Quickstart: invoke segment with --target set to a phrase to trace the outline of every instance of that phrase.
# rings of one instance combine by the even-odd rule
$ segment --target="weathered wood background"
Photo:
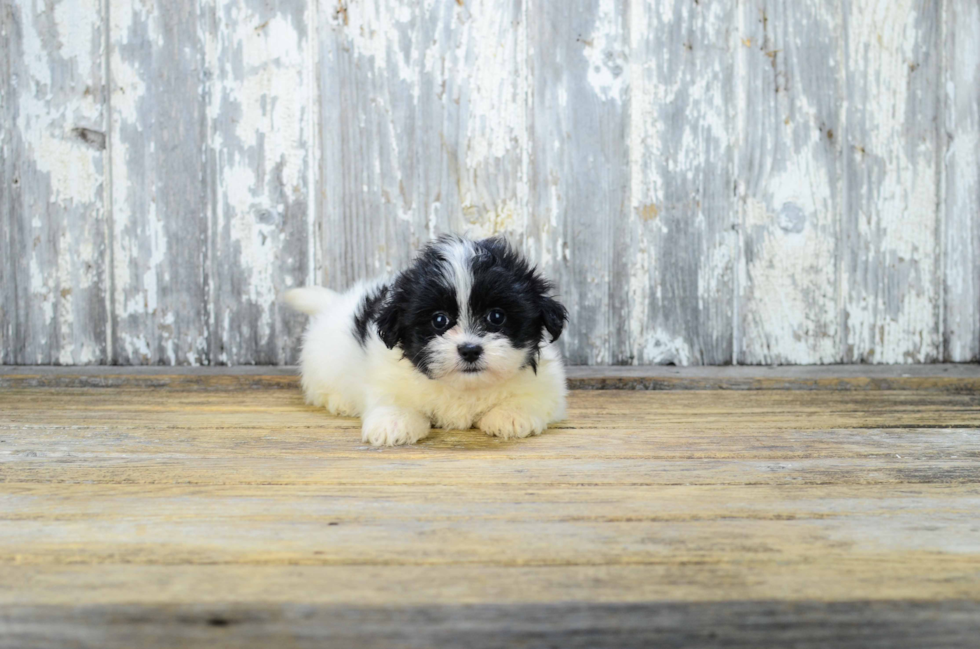
[[[404,265],[418,246],[437,232],[506,233],[554,278],[573,318],[563,345],[572,364],[723,364],[970,361],[980,359],[980,4],[973,0],[51,0],[0,0],[0,228],[0,362],[7,364],[221,364],[294,362],[302,320],[285,312],[278,297],[287,287],[320,282],[335,288]]]

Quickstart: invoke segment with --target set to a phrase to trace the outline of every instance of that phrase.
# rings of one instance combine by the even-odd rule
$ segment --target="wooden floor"
[[[292,375],[147,374],[88,380],[75,375],[9,370],[0,376],[0,647],[406,647],[783,646],[806,647],[976,647],[980,622],[980,370],[962,366],[944,378],[935,370],[895,373],[887,388],[854,378],[817,385],[804,376],[777,381],[782,390],[575,390],[568,420],[536,439],[503,442],[474,431],[437,431],[417,446],[378,450],[361,445],[357,423],[304,405]],[[745,386],[744,377],[726,382],[709,376],[717,388]]]

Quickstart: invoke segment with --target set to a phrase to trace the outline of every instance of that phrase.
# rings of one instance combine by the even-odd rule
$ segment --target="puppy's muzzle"
[[[483,347],[480,345],[468,343],[458,345],[458,353],[463,360],[469,363],[473,363],[479,360],[483,353]]]

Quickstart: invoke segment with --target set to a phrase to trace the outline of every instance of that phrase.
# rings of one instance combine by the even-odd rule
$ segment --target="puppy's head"
[[[423,249],[411,267],[399,275],[390,289],[377,319],[378,333],[389,349],[398,346],[418,370],[430,378],[465,387],[476,387],[508,378],[526,366],[535,372],[540,345],[557,340],[568,317],[565,308],[550,296],[551,286],[501,238],[472,241],[453,236],[443,236]]]

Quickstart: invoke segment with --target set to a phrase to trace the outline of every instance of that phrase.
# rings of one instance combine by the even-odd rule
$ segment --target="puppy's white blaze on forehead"
[[[476,252],[473,242],[460,240],[450,240],[440,245],[440,251],[445,259],[444,270],[445,278],[448,286],[454,289],[457,298],[458,314],[458,321],[464,329],[468,329],[470,325],[470,317],[468,304],[473,282],[472,273],[470,263]]]
[[[469,343],[478,344],[482,344],[482,337],[464,329],[462,324],[458,324],[444,333],[442,337],[456,345]]]

